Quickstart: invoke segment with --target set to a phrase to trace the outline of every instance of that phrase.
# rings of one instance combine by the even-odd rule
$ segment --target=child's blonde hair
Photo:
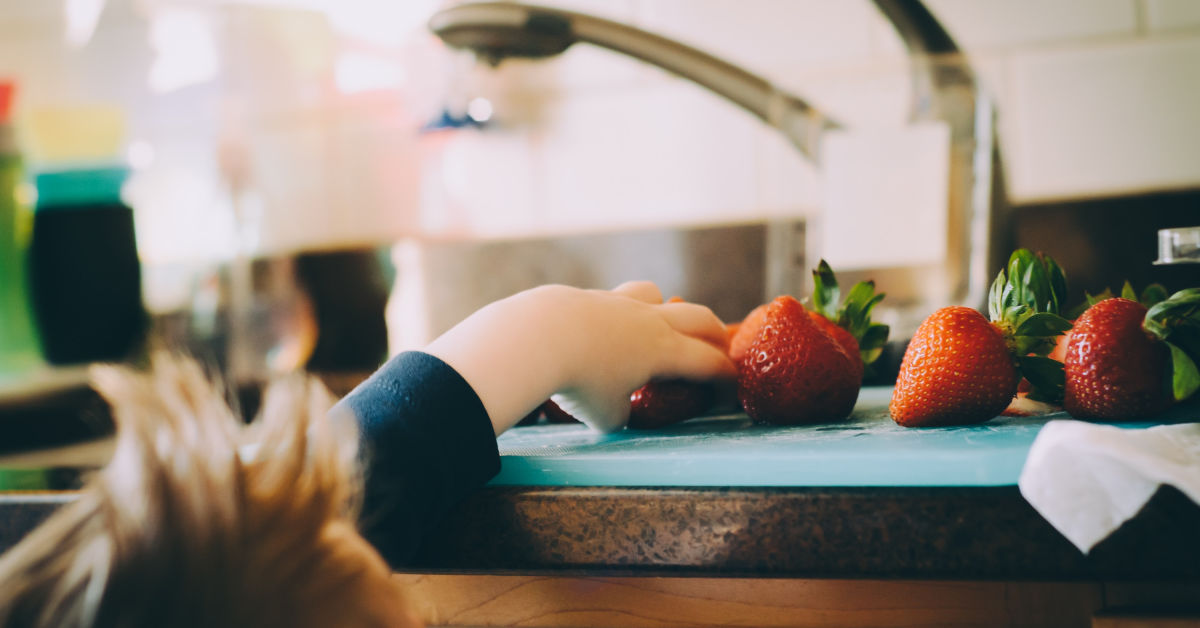
[[[149,373],[139,374],[117,367],[97,367],[92,382],[112,405],[118,428],[114,456],[73,502],[65,506],[0,559],[0,626],[273,626],[374,625],[389,621],[412,622],[382,560],[354,530],[360,483],[356,464],[357,434],[352,420],[329,419],[332,397],[318,381],[296,375],[272,384],[265,393],[259,420],[247,427],[237,418],[219,390],[195,362],[158,354]]]

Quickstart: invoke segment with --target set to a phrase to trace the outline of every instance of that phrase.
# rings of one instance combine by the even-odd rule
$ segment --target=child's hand
[[[630,394],[653,377],[705,379],[736,376],[736,368],[726,354],[726,336],[722,322],[706,307],[688,303],[663,303],[660,291],[650,282],[630,282],[610,291],[579,289],[555,285],[534,288],[486,306],[431,343],[425,350],[456,369],[481,397],[498,435],[553,394],[563,408],[594,428],[605,431],[620,429],[628,419]]]

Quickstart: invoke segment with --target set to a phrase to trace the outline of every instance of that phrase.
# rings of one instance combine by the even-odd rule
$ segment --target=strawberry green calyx
[[[848,332],[853,336],[859,347],[860,356],[865,367],[869,367],[881,354],[890,330],[889,325],[871,322],[871,311],[886,295],[882,293],[876,294],[874,281],[857,282],[842,301],[840,289],[833,271],[826,261],[821,259],[817,268],[813,270],[814,288],[812,309]]]
[[[1117,296],[1140,303],[1148,308],[1168,299],[1168,293],[1165,287],[1158,283],[1150,284],[1139,295],[1135,290],[1130,282],[1126,281],[1123,285],[1120,295],[1115,294],[1108,287],[1096,295],[1085,292],[1085,300],[1063,314],[1073,320],[1089,308],[1102,301]]]
[[[821,258],[817,268],[812,271],[814,282],[814,291],[812,297],[813,305],[812,309],[831,321],[836,321],[838,316],[838,308],[840,301],[840,289],[833,271],[825,260]]]
[[[1123,286],[1121,297],[1136,301],[1148,307],[1152,307],[1157,304],[1168,299],[1168,293],[1165,287],[1160,284],[1155,283],[1148,286],[1138,295],[1134,290],[1130,282],[1126,281]]]
[[[1192,288],[1177,292],[1149,309],[1143,323],[1143,328],[1153,336],[1164,342],[1171,351],[1171,376],[1172,392],[1176,401],[1182,401],[1193,395],[1200,387],[1200,370],[1196,367],[1200,359],[1200,288]]]
[[[1022,248],[1013,252],[1006,269],[1000,271],[990,290],[989,305],[990,320],[1002,333],[1021,374],[1032,386],[1030,397],[1035,400],[1056,403],[1061,401],[1065,384],[1065,376],[1060,362],[1043,357],[1054,349],[1056,337],[1071,328],[1071,323],[1058,314],[1067,294],[1065,273],[1052,258]]]

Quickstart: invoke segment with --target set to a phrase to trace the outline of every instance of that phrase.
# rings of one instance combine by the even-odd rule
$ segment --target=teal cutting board
[[[1064,412],[1036,417],[1000,417],[979,425],[957,427],[914,429],[897,426],[886,413],[891,388],[865,388],[850,420],[834,424],[785,427],[755,425],[743,414],[696,419],[656,431],[627,430],[613,434],[601,434],[581,425],[549,425],[516,428],[498,438],[503,467],[492,485],[573,486],[676,486],[789,487],[872,486],[876,487],[1015,486],[1028,452],[1040,428],[1052,419],[1071,419]],[[1165,423],[1200,420],[1195,403],[1151,422],[1115,424],[1126,428],[1142,428]]]

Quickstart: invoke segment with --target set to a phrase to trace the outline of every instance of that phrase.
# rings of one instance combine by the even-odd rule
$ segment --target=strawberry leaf
[[[1144,289],[1140,295],[1135,296],[1130,282],[1125,282],[1121,296],[1136,301],[1149,308],[1168,299],[1168,293],[1165,287],[1160,284],[1151,284]],[[1095,295],[1085,292],[1085,301],[1063,313],[1068,319],[1075,319],[1092,306],[1104,300],[1117,297],[1107,286],[1103,291]]]
[[[1051,306],[1053,308],[1046,311],[1057,313],[1064,307],[1067,296],[1067,283],[1065,273],[1053,258],[1047,256],[1043,256],[1042,260],[1046,266],[1050,284],[1052,299]]]
[[[1034,356],[1022,355],[1017,358],[1018,368],[1021,375],[1031,383],[1029,398],[1038,401],[1049,403],[1062,403],[1065,386],[1065,371],[1062,363],[1049,358]]]
[[[1005,269],[998,274],[989,291],[989,314],[993,322],[1012,328],[1021,322],[1013,317],[1022,316],[1027,312],[1047,312],[1056,314],[1060,312],[1066,297],[1066,277],[1061,267],[1049,256],[1033,253],[1027,249],[1019,249],[1013,252]]]
[[[1005,273],[1002,269],[993,282],[989,291],[988,308],[989,306],[989,320],[994,321],[1000,320],[1003,305],[1002,304],[1003,294],[1006,286]]]
[[[1195,288],[1180,291],[1150,308],[1146,313],[1143,326],[1150,333],[1163,340],[1169,339],[1173,329],[1181,326],[1193,324],[1200,324],[1200,289]]]
[[[1017,295],[1017,303],[1028,304],[1032,303],[1036,304],[1039,300],[1033,282],[1034,276],[1037,269],[1036,265],[1031,264],[1024,267],[1024,271],[1020,276],[1020,283],[1017,285],[1018,289],[1015,294]],[[1013,278],[1018,277],[1018,275],[1012,275]]]
[[[870,314],[874,307],[886,296],[882,293],[874,295],[874,281],[866,281],[855,284],[848,295],[837,317],[836,323],[848,331],[859,341],[870,325]]]
[[[864,304],[871,300],[875,287],[873,281],[863,281],[855,284],[851,289],[847,296],[846,301],[855,303]]]
[[[868,365],[878,358],[886,341],[889,329],[887,325],[873,324],[870,319],[871,310],[886,296],[882,293],[876,295],[874,282],[869,280],[856,283],[848,292],[843,300],[834,272],[825,260],[821,260],[817,268],[813,270],[814,286],[813,305],[812,309],[850,333],[859,344],[860,352],[864,365]]]
[[[1167,341],[1172,357],[1172,388],[1175,401],[1184,401],[1200,388],[1200,374],[1195,363],[1184,350]]]
[[[888,325],[880,323],[872,323],[867,329],[859,342],[860,350],[864,351],[869,351],[882,348],[886,343],[890,330]]]
[[[1015,332],[1016,336],[1057,336],[1072,328],[1072,324],[1061,316],[1047,312],[1040,312],[1030,316],[1020,323]]]
[[[1021,355],[1036,354],[1040,356],[1044,356],[1054,349],[1055,343],[1049,340],[1044,336],[1013,336],[1011,342],[1012,352],[1017,355]]]
[[[1035,260],[1029,266],[1025,276],[1026,290],[1026,305],[1037,311],[1043,310],[1051,301],[1051,293],[1048,276],[1044,266],[1039,260]]]
[[[1156,319],[1147,318],[1143,323],[1143,329],[1160,340],[1164,340],[1169,336],[1171,332],[1169,328],[1158,320]]]
[[[1003,290],[1001,302],[1002,308],[1007,309],[1017,303],[1017,296],[1016,298],[1017,289],[1012,283],[1006,283]]]
[[[840,290],[834,272],[823,258],[819,263],[817,268],[812,271],[814,281],[813,304],[813,309],[831,321],[837,321],[837,312],[840,299]]]
[[[882,354],[883,348],[879,347],[880,348],[873,349],[869,351],[860,351],[860,356],[864,364],[864,374],[866,373],[866,369],[870,369]]]
[[[1190,356],[1196,359],[1200,359],[1200,321],[1187,321],[1171,329],[1169,342],[1184,350]]]
[[[1138,300],[1138,296],[1136,292],[1129,281],[1126,281],[1123,286],[1121,292],[1121,297],[1129,300],[1136,301]]]
[[[1027,315],[1031,312],[1029,306],[1017,304],[1006,308],[1003,313],[1003,319],[1006,321],[1014,322],[1022,320]]]
[[[1141,294],[1138,301],[1147,307],[1151,307],[1168,299],[1168,293],[1165,287],[1160,284],[1155,283],[1146,287]]]

